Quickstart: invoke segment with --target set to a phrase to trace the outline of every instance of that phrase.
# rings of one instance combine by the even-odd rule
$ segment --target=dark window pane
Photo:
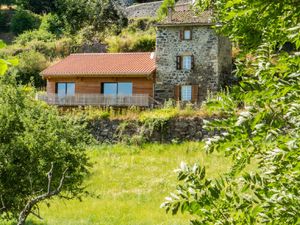
[[[103,93],[105,95],[117,95],[117,83],[104,83],[103,88],[104,88]]]
[[[132,83],[128,83],[130,82],[126,83],[118,83],[118,95],[132,95]]]

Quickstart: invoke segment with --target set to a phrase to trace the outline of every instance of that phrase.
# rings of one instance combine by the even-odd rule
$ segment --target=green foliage
[[[156,41],[155,37],[151,36],[143,36],[136,40],[132,47],[132,51],[139,52],[150,52],[155,51],[155,47]]]
[[[113,26],[116,26],[120,28],[127,25],[127,21],[125,17],[122,13],[114,4],[112,0],[94,0],[90,1],[82,0],[65,0],[61,1],[57,12],[56,12],[60,19],[64,22],[66,30],[73,34],[84,27],[89,25],[93,27],[97,31],[103,31]]]
[[[52,14],[51,13],[44,15],[42,18],[41,24],[40,26],[40,30],[43,30],[56,35],[57,36],[59,36],[63,34],[64,30],[64,25],[60,18],[59,18],[57,14]]]
[[[106,41],[108,45],[108,51],[111,52],[147,52],[154,51],[155,49],[155,35],[150,35],[144,34],[137,33],[133,34],[127,34],[119,36],[116,36],[108,38],[107,39]]]
[[[23,8],[24,9],[29,10],[33,12],[38,14],[42,14],[50,12],[57,10],[57,7],[59,7],[59,1],[55,0],[50,0],[52,1],[46,0],[15,0],[17,5]]]
[[[274,225],[289,224],[298,224],[300,216],[300,195],[299,191],[300,181],[299,162],[300,128],[300,58],[298,53],[293,53],[300,48],[299,31],[299,8],[294,1],[261,1],[235,0],[233,1],[199,1],[201,6],[211,7],[215,8],[216,18],[220,23],[220,32],[231,37],[241,49],[241,53],[237,58],[235,75],[241,79],[240,84],[231,88],[229,93],[220,95],[207,101],[206,106],[225,111],[226,118],[216,120],[206,123],[207,129],[220,131],[221,135],[206,140],[206,149],[209,153],[220,150],[233,159],[233,165],[230,171],[222,174],[220,178],[215,179],[207,178],[204,172],[205,168],[199,165],[191,166],[183,165],[178,171],[178,178],[180,182],[175,193],[162,206],[176,214],[180,210],[197,216],[191,224],[270,224]],[[251,171],[244,170],[253,160],[257,160],[258,168]],[[287,50],[286,45],[292,46]]]
[[[26,31],[18,36],[14,41],[14,43],[21,45],[25,45],[29,42],[34,41],[32,40],[46,42],[50,42],[55,40],[55,36],[52,34],[44,30],[34,30],[32,31]]]
[[[2,32],[4,31],[8,32],[6,31],[9,31],[8,18],[7,14],[3,11],[0,11],[0,29]]]
[[[17,67],[17,80],[22,84],[27,84],[31,83],[34,87],[41,87],[45,85],[45,82],[40,75],[41,71],[47,68],[48,64],[48,62],[44,55],[40,53],[33,50],[25,52],[19,55],[19,63]]]
[[[106,43],[108,44],[108,51],[111,52],[147,52],[154,51],[155,47],[156,37],[154,27],[155,20],[146,18],[138,19],[131,22],[127,28],[122,30],[120,34],[116,36],[111,36],[106,39]]]
[[[42,193],[47,193],[48,180],[46,175],[50,168],[53,161],[54,166],[51,189],[57,188],[64,170],[67,169],[67,176],[63,185],[63,195],[67,197],[74,197],[79,196],[82,192],[82,181],[87,172],[88,161],[85,150],[85,144],[91,140],[84,128],[75,121],[69,118],[59,116],[56,109],[34,99],[34,95],[29,89],[22,86],[17,86],[13,78],[6,76],[0,79],[0,170],[0,195],[5,209],[1,216],[10,217],[16,217],[28,201]]]
[[[160,7],[157,14],[158,16],[158,20],[161,20],[165,18],[168,14],[168,9],[171,8],[173,9],[175,5],[176,0],[163,0],[163,2]]]
[[[13,5],[14,3],[15,5],[15,0],[0,0],[0,6],[4,5],[9,6]]]
[[[1,80],[1,76],[5,74],[7,71],[10,65],[11,66],[16,66],[18,64],[18,60],[17,60],[14,58],[4,59],[0,58],[0,78]],[[1,39],[0,41],[0,49],[4,48],[6,46],[4,42]]]
[[[15,33],[16,34],[20,34],[24,32],[24,31],[37,29],[40,25],[40,18],[36,15],[28,11],[24,10],[17,10],[15,14],[13,16],[11,22],[11,31]]]

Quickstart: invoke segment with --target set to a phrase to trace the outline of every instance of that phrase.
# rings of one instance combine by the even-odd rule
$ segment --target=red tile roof
[[[155,63],[155,57],[154,53],[148,52],[142,53],[94,53],[72,54],[58,63],[51,66],[41,72],[41,75],[45,77],[66,76],[74,76],[78,75],[83,76],[98,76],[111,75],[109,76],[118,75],[150,75],[154,72],[156,68]]]

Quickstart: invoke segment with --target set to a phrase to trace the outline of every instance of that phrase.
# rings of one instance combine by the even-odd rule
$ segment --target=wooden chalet
[[[36,95],[38,99],[43,100],[50,104],[65,106],[93,105],[96,106],[133,106],[131,105],[146,107],[152,103],[154,92],[155,73],[156,69],[154,53],[148,52],[144,53],[97,53],[73,54],[59,62],[49,67],[40,74],[47,80],[47,92]]]

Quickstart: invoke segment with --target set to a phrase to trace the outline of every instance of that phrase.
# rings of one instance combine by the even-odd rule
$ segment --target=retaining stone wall
[[[215,133],[213,132],[210,133],[203,129],[203,118],[194,117],[192,118],[174,118],[170,120],[162,127],[157,127],[153,130],[144,126],[138,121],[111,120],[107,119],[99,119],[90,121],[88,127],[93,136],[101,143],[115,143],[123,141],[130,141],[138,137],[143,137],[144,142],[154,142],[169,143],[175,141],[181,142],[184,141],[199,141],[206,137],[211,136]]]
[[[149,17],[155,17],[157,16],[157,12],[160,7],[162,3],[162,1],[156,1],[158,2],[143,3],[135,5],[130,6],[125,9],[128,19],[142,18]]]

